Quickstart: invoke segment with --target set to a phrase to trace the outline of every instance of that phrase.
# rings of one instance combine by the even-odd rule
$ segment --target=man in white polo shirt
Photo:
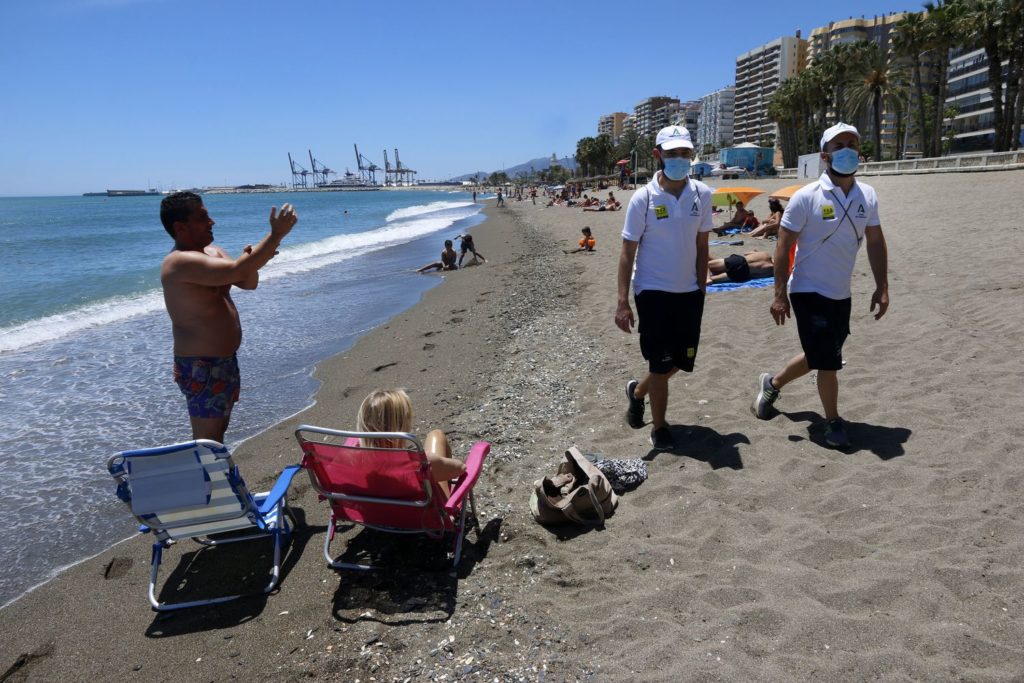
[[[825,414],[825,440],[828,445],[839,448],[850,447],[850,440],[838,410],[838,372],[842,367],[842,346],[849,333],[852,270],[862,242],[866,242],[866,248],[876,287],[871,299],[870,309],[879,320],[888,309],[887,249],[879,218],[875,189],[854,179],[859,161],[860,136],[855,127],[840,122],[825,131],[820,141],[821,157],[828,168],[818,181],[805,186],[793,196],[784,214],[774,259],[775,296],[771,306],[771,315],[779,326],[794,312],[803,353],[792,358],[778,374],[762,373],[752,410],[759,419],[769,419],[782,387],[813,370],[817,370],[817,387]],[[795,242],[796,248],[790,276],[790,252]]]
[[[628,334],[635,322],[628,298],[631,278],[639,321],[640,348],[650,370],[642,380],[629,380],[626,389],[628,402],[627,421],[635,430],[644,426],[645,396],[650,398],[652,418],[651,444],[658,450],[672,450],[677,446],[665,419],[668,398],[668,379],[680,369],[692,373],[699,341],[708,266],[708,236],[713,226],[711,190],[705,184],[687,177],[694,149],[688,131],[684,126],[668,126],[657,133],[654,153],[660,169],[651,182],[634,193],[626,210],[618,272],[618,301],[615,320],[617,326]]]

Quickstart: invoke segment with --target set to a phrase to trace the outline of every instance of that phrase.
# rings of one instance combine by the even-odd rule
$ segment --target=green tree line
[[[607,135],[599,135],[595,137],[584,137],[578,141],[576,151],[576,161],[579,175],[587,177],[617,173],[617,161],[628,160],[631,170],[636,166],[652,170],[654,163],[652,151],[654,147],[654,136],[641,136],[634,130],[628,130],[621,136],[617,144],[613,144],[611,137]]]

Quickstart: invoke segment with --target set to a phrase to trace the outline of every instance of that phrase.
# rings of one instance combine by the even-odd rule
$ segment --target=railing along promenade
[[[862,163],[858,169],[858,176],[913,174],[1007,170],[1024,168],[1024,149],[1012,152],[968,154],[963,155]],[[778,177],[783,178],[797,178],[797,168],[787,168],[780,171]]]

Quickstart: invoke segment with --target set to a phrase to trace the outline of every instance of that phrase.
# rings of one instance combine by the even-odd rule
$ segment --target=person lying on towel
[[[754,278],[772,277],[774,273],[773,255],[762,251],[752,251],[742,255],[733,254],[723,259],[710,259],[708,265],[708,284],[728,282],[742,283]]]

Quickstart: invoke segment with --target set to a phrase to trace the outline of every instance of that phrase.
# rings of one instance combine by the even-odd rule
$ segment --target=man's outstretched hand
[[[276,206],[271,208],[269,220],[272,234],[277,237],[282,238],[288,234],[297,222],[298,218],[292,205],[285,203],[278,214]]]

